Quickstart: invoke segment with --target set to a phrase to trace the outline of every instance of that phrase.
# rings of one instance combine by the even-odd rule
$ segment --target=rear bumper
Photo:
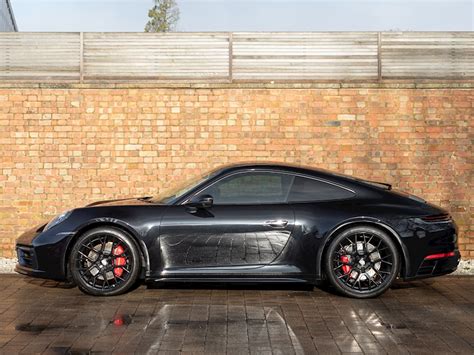
[[[460,255],[457,243],[458,235],[457,227],[454,221],[441,221],[427,222],[419,218],[413,218],[406,220],[401,220],[396,230],[400,234],[405,254],[405,264],[400,276],[407,280],[412,279],[438,276],[448,274],[456,270],[460,260]],[[436,255],[445,254],[454,252],[454,256],[442,257],[435,259],[428,259]]]
[[[430,260],[423,260],[414,276],[403,278],[406,280],[418,279],[439,276],[449,274],[456,271],[461,258],[459,250],[454,251],[455,256],[445,258]]]

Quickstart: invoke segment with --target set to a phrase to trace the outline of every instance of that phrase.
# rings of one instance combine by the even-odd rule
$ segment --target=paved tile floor
[[[111,298],[100,298],[83,295],[77,288],[68,288],[54,282],[9,275],[0,275],[0,353],[73,353],[171,353],[185,352],[194,353],[264,354],[320,353],[453,353],[474,354],[474,276],[447,277],[406,283],[398,283],[381,298],[369,300],[355,300],[338,296],[323,288],[316,288],[312,291],[286,286],[255,286],[169,285],[164,288],[147,288],[143,286],[125,295]]]

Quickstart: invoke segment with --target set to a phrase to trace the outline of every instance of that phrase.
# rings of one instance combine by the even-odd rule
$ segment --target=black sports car
[[[453,272],[457,267],[460,256],[457,246],[457,227],[447,212],[417,197],[392,190],[389,184],[366,181],[315,169],[275,164],[241,164],[218,169],[187,185],[169,196],[147,197],[97,202],[90,205],[65,212],[50,221],[23,234],[17,241],[18,262],[16,272],[52,279],[74,281],[82,291],[94,295],[118,295],[128,290],[139,281],[289,282],[314,284],[326,279],[342,294],[359,298],[374,297],[384,292],[398,276],[404,279],[442,275]]]

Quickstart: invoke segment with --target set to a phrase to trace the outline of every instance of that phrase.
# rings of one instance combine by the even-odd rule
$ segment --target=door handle
[[[288,221],[287,220],[283,220],[279,219],[281,220],[269,220],[265,222],[264,223],[265,226],[268,226],[274,228],[283,228],[287,226],[288,225]]]

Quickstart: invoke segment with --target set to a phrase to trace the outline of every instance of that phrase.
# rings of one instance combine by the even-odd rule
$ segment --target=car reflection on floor
[[[379,299],[359,300],[339,297],[326,288],[316,288],[312,291],[283,285],[242,285],[182,284],[156,288],[141,286],[134,292],[112,298],[95,298],[82,294],[78,289],[64,290],[67,285],[13,275],[0,275],[0,353],[24,352],[29,353],[88,353],[92,352],[153,353],[160,351],[188,351],[198,353],[312,353],[373,352],[382,353],[423,351],[473,353],[474,349],[473,303],[471,299],[474,289],[474,277],[445,277],[434,280],[398,283]]]

